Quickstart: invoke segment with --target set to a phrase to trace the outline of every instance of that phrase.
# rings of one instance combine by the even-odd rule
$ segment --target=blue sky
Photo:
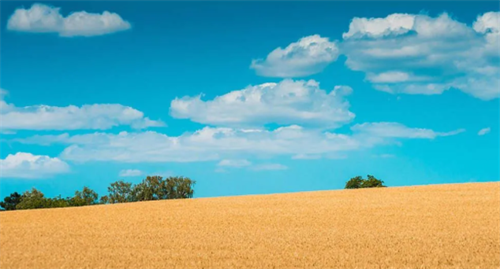
[[[104,195],[109,184],[120,179],[136,183],[146,175],[184,175],[196,180],[195,197],[271,193],[342,188],[346,180],[357,175],[373,174],[390,186],[491,181],[499,181],[499,89],[499,3],[493,2],[264,2],[61,2],[52,2],[1,2],[0,55],[0,96],[0,197],[36,187],[49,196],[68,196],[85,185]]]

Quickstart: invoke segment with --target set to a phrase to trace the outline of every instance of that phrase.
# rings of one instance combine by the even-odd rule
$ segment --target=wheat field
[[[0,268],[7,268],[500,268],[500,182],[352,190],[324,191],[282,194],[142,202],[135,203],[68,208],[2,212],[0,216]]]

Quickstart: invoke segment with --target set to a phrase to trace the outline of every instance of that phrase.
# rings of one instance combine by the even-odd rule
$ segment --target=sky
[[[499,181],[500,14],[498,2],[433,2],[429,1],[409,2],[166,2],[9,2],[1,1],[0,17],[0,197],[36,188],[50,196],[71,196],[86,185],[104,196],[110,183],[119,180],[138,183],[147,175],[186,176],[196,181],[194,197],[205,197],[341,189],[351,177],[370,174],[393,186]]]

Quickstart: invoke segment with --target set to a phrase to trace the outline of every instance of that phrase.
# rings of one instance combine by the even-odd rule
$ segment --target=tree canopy
[[[352,178],[348,181],[346,182],[345,189],[351,189],[366,188],[381,187],[385,187],[387,186],[383,185],[384,181],[378,179],[371,175],[367,175],[367,179],[363,179],[361,176],[357,176]]]

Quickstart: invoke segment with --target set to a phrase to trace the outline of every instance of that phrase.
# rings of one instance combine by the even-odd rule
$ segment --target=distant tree
[[[45,207],[50,208],[67,207],[71,206],[70,198],[61,198],[60,194],[59,196],[52,198],[46,198]]]
[[[347,182],[346,181],[345,189],[369,188],[378,187],[387,187],[383,185],[383,181],[378,179],[371,175],[367,175],[367,179],[364,179],[360,176],[359,176],[352,178]]]
[[[365,188],[382,187],[386,187],[382,184],[384,183],[383,181],[378,179],[371,175],[367,175],[367,179],[362,182],[361,187],[361,188]]]
[[[13,194],[12,192],[9,196],[5,197],[3,202],[0,202],[0,207],[1,207],[5,210],[15,210],[18,203],[19,204],[21,201],[21,197],[22,197],[19,193],[15,192]]]
[[[134,201],[134,199],[132,191],[132,184],[130,183],[125,182],[121,181],[116,181],[118,182],[111,183],[110,187],[108,187],[108,199],[110,203],[119,203],[130,202]]]
[[[133,189],[133,195],[135,201],[142,201],[153,200],[166,199],[167,196],[166,183],[161,176],[148,176],[140,183],[135,185]]]
[[[98,203],[98,195],[95,191],[85,186],[84,187],[82,191],[76,191],[74,196],[75,197],[71,198],[71,202],[70,202],[72,206],[78,206],[93,205]]]
[[[166,199],[173,199],[192,198],[194,191],[193,189],[192,189],[196,182],[186,177],[170,177],[166,179],[166,183],[165,187],[167,195]]]
[[[345,188],[346,189],[356,189],[361,187],[363,181],[364,181],[361,176],[357,176],[353,178],[352,178],[346,183]]]
[[[109,199],[107,195],[105,195],[101,197],[100,200],[100,204],[107,204],[109,201]]]
[[[21,197],[21,202],[16,205],[16,209],[31,209],[42,208],[47,207],[47,200],[42,192],[34,188],[32,188],[32,190],[24,192],[22,196]]]

